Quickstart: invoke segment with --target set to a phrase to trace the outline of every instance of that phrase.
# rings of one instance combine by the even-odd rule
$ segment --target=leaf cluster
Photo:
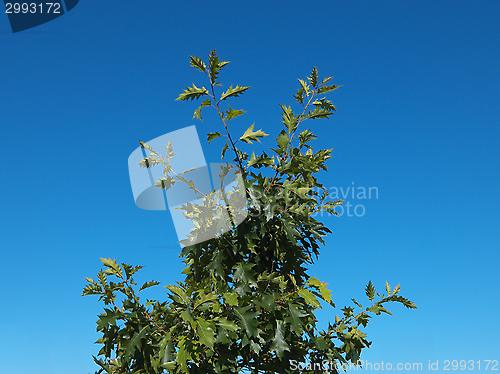
[[[300,109],[296,114],[289,106],[281,105],[283,129],[275,140],[277,144],[267,152],[249,154],[239,147],[263,139],[267,134],[252,125],[238,137],[233,137],[229,127],[230,120],[245,113],[230,106],[222,108],[223,101],[243,94],[250,87],[235,85],[216,97],[215,88],[221,84],[218,80],[220,70],[229,63],[221,61],[213,50],[206,64],[201,58],[190,56],[190,65],[207,75],[209,87],[187,87],[176,99],[182,101],[203,100],[192,116],[201,120],[201,109],[211,106],[218,112],[224,131],[208,133],[208,142],[225,137],[222,153],[223,160],[228,150],[233,153],[244,180],[244,195],[248,203],[247,218],[227,232],[220,231],[209,240],[197,242],[196,238],[204,233],[210,225],[219,227],[220,213],[215,204],[209,205],[212,215],[207,215],[199,205],[187,204],[182,209],[196,224],[180,254],[186,265],[183,282],[166,286],[169,300],[140,302],[134,287],[132,276],[139,268],[117,263],[113,260],[102,260],[106,270],[99,272],[97,282],[89,278],[83,295],[98,295],[108,308],[99,317],[97,329],[104,335],[97,342],[103,345],[96,360],[102,372],[113,373],[255,373],[292,373],[289,360],[320,362],[324,360],[342,363],[357,362],[363,349],[371,344],[362,330],[372,316],[390,312],[386,308],[387,303],[396,302],[413,309],[417,307],[399,294],[399,285],[393,289],[386,283],[386,295],[379,295],[370,281],[365,289],[370,306],[364,307],[353,298],[352,302],[362,310],[356,315],[352,307],[344,307],[325,331],[317,327],[316,310],[323,307],[336,308],[326,283],[308,274],[307,267],[317,259],[324,235],[332,232],[312,215],[322,210],[335,215],[335,207],[342,204],[343,200],[327,201],[328,193],[317,177],[318,172],[327,169],[326,163],[333,150],[314,150],[312,144],[316,137],[310,129],[299,129],[305,121],[330,118],[336,111],[335,106],[323,96],[339,87],[328,84],[333,77],[321,79],[315,67],[306,81],[299,79],[299,88],[294,97]],[[145,168],[163,164],[165,176],[156,183],[158,187],[168,189],[175,183],[185,183],[200,194],[200,200],[216,200],[213,195],[202,195],[182,173],[175,173],[170,166],[170,159],[175,156],[171,144],[166,146],[167,157],[161,156],[146,143],[140,145],[150,153],[139,164]],[[137,291],[158,284],[150,281]],[[116,305],[117,293],[123,300],[121,306]],[[115,276],[119,282],[107,281],[108,276]],[[227,172],[228,167],[221,172],[221,179]],[[239,212],[230,211],[231,218]]]

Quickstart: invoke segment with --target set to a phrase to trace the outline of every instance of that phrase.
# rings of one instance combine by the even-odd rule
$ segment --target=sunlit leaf
[[[228,90],[221,94],[220,101],[222,101],[230,97],[237,97],[242,94],[248,89],[251,87],[247,86],[238,86],[238,85],[233,88],[233,86],[231,85]]]
[[[208,90],[204,87],[199,88],[194,85],[193,83],[193,87],[186,87],[182,94],[180,94],[178,98],[174,100],[186,101],[184,100],[192,100],[200,98],[201,96],[208,95]]]
[[[250,144],[253,142],[251,141],[256,141],[260,142],[259,138],[261,138],[266,136],[269,134],[267,134],[261,130],[253,131],[254,125],[253,123],[238,140],[240,140]]]

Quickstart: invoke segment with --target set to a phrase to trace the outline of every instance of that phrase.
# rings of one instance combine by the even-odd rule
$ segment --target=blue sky
[[[102,308],[94,297],[80,297],[86,276],[94,277],[100,268],[100,257],[110,257],[122,262],[145,265],[137,280],[156,279],[164,285],[183,279],[173,223],[168,213],[141,210],[134,205],[126,161],[140,139],[147,140],[196,123],[207,162],[219,162],[222,142],[205,143],[204,133],[220,130],[220,124],[207,112],[203,122],[191,120],[195,104],[173,101],[187,84],[207,85],[203,75],[189,66],[189,54],[205,57],[214,47],[223,59],[233,61],[221,74],[221,83],[252,86],[244,97],[229,103],[248,112],[232,124],[234,133],[242,132],[251,124],[276,137],[281,128],[279,103],[290,104],[298,87],[297,78],[305,78],[316,65],[321,75],[334,75],[333,84],[344,85],[329,97],[339,110],[332,120],[307,124],[319,137],[313,145],[318,148],[335,148],[322,181],[327,188],[377,187],[379,198],[349,200],[352,205],[364,205],[364,216],[323,217],[332,232],[312,273],[331,285],[334,300],[341,308],[353,298],[364,300],[364,288],[370,279],[381,291],[386,280],[392,285],[401,284],[402,294],[416,303],[418,311],[392,305],[394,315],[374,318],[366,330],[373,345],[361,358],[373,363],[422,363],[427,370],[429,361],[439,363],[437,372],[444,371],[445,360],[475,360],[482,360],[499,360],[500,218],[499,180],[500,68],[500,2],[496,1],[386,1],[250,2],[139,2],[81,1],[69,14],[38,27],[12,35],[7,16],[0,17],[1,133],[0,236],[2,302],[0,309],[0,360],[4,373],[93,373],[96,368],[91,356],[98,351],[95,321]],[[143,296],[164,298],[165,290],[159,286]],[[334,318],[331,309],[318,313],[323,324]],[[270,136],[256,150],[275,145]]]

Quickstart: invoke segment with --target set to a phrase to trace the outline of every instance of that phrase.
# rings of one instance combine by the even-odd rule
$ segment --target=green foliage
[[[137,291],[132,277],[141,267],[118,263],[114,260],[102,259],[105,270],[100,270],[96,281],[89,278],[82,295],[98,295],[107,307],[97,320],[97,329],[103,336],[96,342],[103,345],[95,359],[103,373],[293,373],[289,360],[320,362],[356,363],[362,350],[371,344],[359,328],[366,327],[371,315],[390,314],[386,307],[388,302],[398,302],[409,308],[416,309],[412,302],[399,295],[399,285],[393,289],[386,283],[386,295],[379,295],[370,281],[366,288],[366,294],[371,305],[364,307],[352,298],[360,313],[346,306],[325,331],[318,330],[315,310],[325,305],[336,308],[326,283],[308,275],[307,268],[319,255],[319,247],[329,229],[312,217],[313,213],[324,211],[333,214],[342,201],[326,201],[328,193],[315,176],[321,170],[327,170],[326,162],[332,150],[313,150],[311,143],[316,137],[309,128],[298,132],[299,127],[305,120],[329,118],[336,110],[331,102],[318,96],[335,90],[338,86],[326,85],[332,77],[321,80],[315,67],[307,80],[299,80],[300,87],[294,97],[302,108],[301,113],[293,113],[291,106],[280,105],[284,127],[276,139],[277,148],[271,150],[274,154],[250,155],[235,146],[238,141],[249,144],[268,135],[261,130],[254,131],[254,124],[238,137],[234,138],[229,130],[229,121],[245,112],[229,107],[221,110],[221,101],[244,94],[248,87],[232,86],[217,99],[215,92],[219,71],[229,62],[221,62],[213,50],[207,64],[197,57],[191,57],[191,65],[206,74],[210,84],[209,89],[188,86],[177,100],[197,100],[206,96],[200,107],[195,110],[194,117],[201,120],[201,109],[211,106],[219,113],[225,132],[208,133],[209,142],[225,137],[222,158],[231,150],[244,178],[249,215],[241,224],[206,241],[190,245],[190,241],[203,233],[207,225],[217,225],[216,209],[211,219],[201,221],[199,208],[187,203],[183,208],[196,225],[181,252],[186,265],[184,281],[166,287],[169,301],[162,302],[149,300],[142,304],[137,293],[159,282],[146,282]],[[167,157],[160,156],[147,143],[139,142],[150,154],[139,163],[145,168],[163,164],[165,176],[156,183],[158,187],[167,189],[175,183],[185,183],[207,200],[214,196],[201,194],[192,183],[170,168],[170,159],[175,156],[171,144],[167,145]]]

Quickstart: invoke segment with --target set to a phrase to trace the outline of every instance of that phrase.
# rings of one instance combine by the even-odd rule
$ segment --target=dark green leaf
[[[286,320],[287,323],[290,323],[291,327],[291,330],[299,336],[301,335],[304,329],[304,325],[301,319],[303,317],[305,317],[309,315],[309,314],[299,309],[298,308],[296,304],[290,303],[288,306],[290,312],[290,316],[287,317]]]
[[[196,319],[197,327],[197,333],[200,339],[200,342],[212,350],[213,350],[214,346],[215,338],[215,333],[213,329],[213,325],[207,321],[201,318]]]
[[[242,327],[246,332],[249,337],[256,337],[258,334],[258,322],[255,318],[256,314],[254,312],[250,312],[250,309],[252,309],[252,306],[248,306],[241,308],[235,308],[234,310],[235,314],[240,321]]]
[[[187,374],[189,373],[189,371],[187,365],[187,360],[191,358],[190,354],[187,351],[185,345],[185,339],[184,337],[180,339],[178,346],[179,349],[176,354],[176,360],[180,367],[181,371]]]
[[[100,330],[107,329],[109,324],[110,325],[116,325],[116,320],[122,316],[122,312],[118,310],[112,310],[104,308],[105,313],[99,315],[99,319],[97,323],[97,328],[98,332]]]
[[[277,320],[276,322],[277,326],[275,331],[275,335],[272,341],[272,343],[270,349],[271,352],[275,352],[279,359],[282,359],[284,351],[290,351],[290,347],[289,346],[284,339],[283,325],[283,321],[281,320]]]
[[[140,350],[142,346],[142,339],[146,336],[147,330],[149,326],[145,325],[147,326],[142,327],[140,331],[138,333],[134,333],[131,339],[126,339],[128,340],[123,341],[124,353],[126,358],[134,355],[134,354],[136,350]]]

